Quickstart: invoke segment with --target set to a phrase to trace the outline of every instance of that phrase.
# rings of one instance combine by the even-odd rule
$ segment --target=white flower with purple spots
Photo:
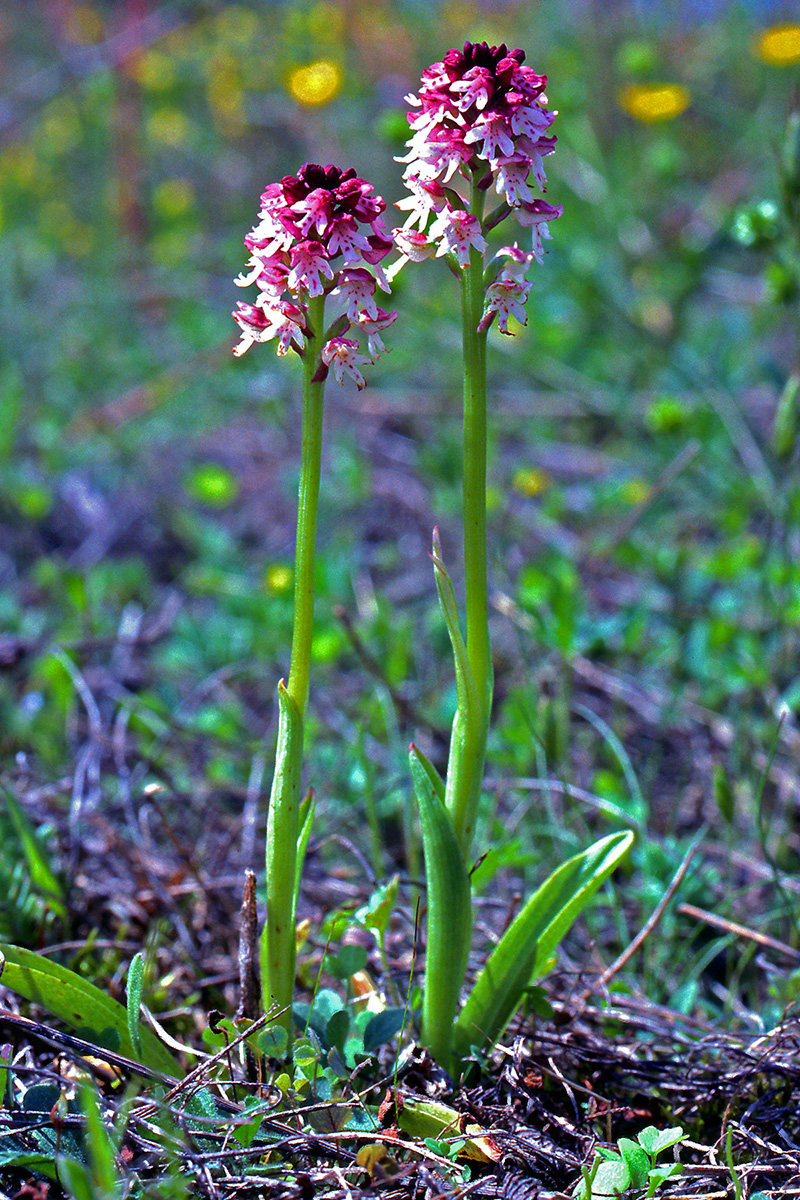
[[[487,288],[483,319],[478,328],[487,329],[496,314],[499,328],[502,333],[509,334],[508,321],[512,315],[522,326],[528,322],[524,306],[527,300],[532,284],[517,279],[505,278],[501,276]]]
[[[440,243],[436,252],[437,257],[450,253],[454,254],[461,268],[468,266],[470,261],[470,251],[472,247],[482,252],[487,249],[487,242],[481,231],[481,224],[477,217],[467,212],[446,210],[435,220],[430,232],[432,237]]]
[[[422,72],[419,94],[405,97],[412,109],[406,114],[411,131],[406,147],[404,181],[410,195],[395,206],[408,214],[402,229],[394,231],[394,242],[401,255],[387,271],[391,279],[407,262],[429,257],[447,257],[451,267],[462,271],[472,267],[474,249],[483,254],[487,249],[486,234],[513,213],[532,233],[532,251],[520,251],[498,281],[490,270],[486,316],[507,333],[510,314],[525,322],[522,307],[530,289],[523,276],[534,261],[542,262],[542,238],[550,238],[548,223],[563,211],[535,197],[533,187],[544,189],[546,182],[543,159],[553,151],[556,139],[548,132],[557,114],[547,109],[546,78],[524,65],[524,51],[468,41],[462,50],[454,49]],[[487,195],[492,188],[503,201],[484,216]]]
[[[366,387],[366,380],[358,368],[362,365],[370,363],[371,359],[358,352],[358,341],[342,337],[334,337],[327,342],[322,349],[321,356],[323,363],[332,368],[337,382],[344,384],[346,374],[354,379],[359,391]]]

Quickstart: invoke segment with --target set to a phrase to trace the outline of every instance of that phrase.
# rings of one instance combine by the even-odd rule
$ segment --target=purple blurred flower
[[[343,171],[332,165],[305,164],[297,174],[267,186],[261,198],[258,222],[244,240],[250,255],[246,270],[234,281],[240,286],[256,285],[259,293],[254,304],[239,303],[233,316],[243,335],[233,353],[241,356],[253,343],[278,339],[278,354],[286,354],[291,347],[302,354],[308,335],[308,302],[311,297],[327,297],[336,308],[332,322],[340,336],[352,326],[370,333],[363,322],[376,321],[383,311],[377,308],[374,298],[376,284],[388,292],[389,285],[380,263],[394,245],[381,219],[386,201],[373,193],[372,185],[356,176],[354,168]],[[324,378],[331,362],[340,381],[345,370],[361,378],[352,368],[356,362],[371,361],[356,354],[357,345],[337,335],[326,344],[319,377]],[[382,329],[392,322],[397,314],[383,314]]]

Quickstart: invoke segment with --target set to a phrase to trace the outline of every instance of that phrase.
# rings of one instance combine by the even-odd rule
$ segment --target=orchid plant
[[[305,717],[309,696],[314,607],[314,579],[317,513],[321,470],[323,398],[325,381],[331,369],[339,383],[350,375],[361,390],[366,384],[360,367],[373,362],[386,349],[379,334],[397,318],[376,304],[376,289],[390,290],[380,264],[393,247],[381,218],[386,202],[352,169],[306,164],[297,173],[267,186],[262,196],[258,222],[244,240],[250,255],[248,270],[235,281],[242,286],[257,285],[256,303],[239,302],[233,316],[242,333],[234,353],[241,355],[254,343],[276,340],[279,356],[294,350],[301,360],[303,381],[301,470],[299,489],[294,592],[294,614],[288,683],[278,683],[279,723],[275,766],[267,819],[266,860],[267,917],[261,947],[262,1004],[274,1008],[291,1039],[296,953],[295,919],[301,868],[314,814],[310,796],[301,804],[301,773]],[[367,354],[359,349],[366,339]]]
[[[463,522],[465,635],[461,630],[455,593],[434,531],[433,563],[438,591],[454,654],[457,700],[445,781],[416,746],[410,752],[425,853],[428,908],[426,969],[423,996],[422,1040],[441,1064],[457,1073],[472,1047],[491,1045],[504,1029],[526,989],[544,969],[563,934],[630,847],[631,833],[614,834],[559,866],[531,898],[495,948],[458,1014],[472,936],[470,861],[480,798],[493,692],[493,675],[489,623],[486,526],[486,334],[496,318],[501,333],[511,334],[510,319],[526,324],[525,305],[532,286],[525,275],[543,256],[543,239],[551,238],[549,224],[564,211],[533,192],[546,186],[543,160],[554,151],[556,139],[549,131],[557,115],[547,108],[546,78],[526,66],[523,50],[469,43],[423,70],[419,93],[406,98],[411,107],[404,179],[410,196],[397,205],[409,215],[394,237],[401,256],[388,272],[392,276],[408,262],[443,257],[460,282],[463,338]],[[529,250],[515,240],[489,255],[489,235],[511,216],[531,234]]]
[[[390,239],[380,217],[386,205],[354,171],[308,164],[263,192],[258,223],[246,239],[251,261],[237,283],[259,287],[255,304],[239,303],[234,317],[242,332],[239,355],[254,343],[276,340],[279,355],[294,349],[303,363],[302,467],[299,493],[293,635],[288,683],[278,685],[279,721],[276,761],[267,824],[267,917],[261,956],[263,1006],[276,1006],[289,1037],[295,968],[295,919],[301,864],[312,821],[311,799],[301,804],[303,729],[309,691],[317,505],[320,479],[323,383],[331,368],[340,383],[348,374],[363,388],[361,369],[385,350],[379,334],[398,316],[376,305],[376,287],[389,290],[391,278],[408,263],[443,257],[461,284],[464,374],[463,517],[466,622],[462,635],[455,592],[434,530],[433,561],[437,588],[454,653],[457,700],[445,781],[416,746],[410,752],[425,853],[428,909],[426,963],[421,1037],[438,1061],[456,1075],[473,1047],[491,1044],[503,1030],[529,984],[543,972],[563,934],[628,849],[632,834],[614,834],[559,866],[533,896],[499,942],[458,1014],[472,934],[470,863],[482,786],[493,691],[488,595],[486,523],[486,335],[494,321],[508,335],[512,317],[524,325],[530,267],[541,262],[550,224],[563,211],[532,192],[545,186],[543,160],[556,146],[545,91],[546,79],[525,66],[523,50],[468,43],[425,70],[418,95],[409,96],[411,128],[404,179],[410,196],[397,205],[409,215]],[[489,235],[511,215],[531,233],[529,250],[514,241],[489,255]],[[401,254],[385,273],[380,264],[394,245]]]

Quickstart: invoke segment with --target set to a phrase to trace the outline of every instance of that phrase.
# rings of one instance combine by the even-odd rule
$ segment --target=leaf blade
[[[120,1036],[120,1052],[127,1057],[137,1059],[128,1027],[128,1014],[126,1008],[74,972],[27,949],[0,942],[0,978],[3,984],[32,1002],[36,1002],[74,1028],[88,1025],[95,1029],[115,1028]],[[149,1028],[142,1026],[140,1030],[142,1046],[142,1062],[155,1070],[179,1078],[184,1074],[180,1064]]]
[[[499,1037],[519,1003],[525,987],[535,981],[574,920],[628,851],[634,839],[634,833],[627,831],[604,838],[559,866],[534,893],[496,946],[479,975],[456,1023],[455,1034],[455,1051],[463,1058],[472,1044],[491,1045]]]
[[[425,984],[423,999],[422,1037],[425,1044],[439,1063],[449,1069],[455,1015],[466,970],[471,938],[472,911],[471,906],[471,885],[451,819],[412,744],[410,760],[424,848],[428,906]]]

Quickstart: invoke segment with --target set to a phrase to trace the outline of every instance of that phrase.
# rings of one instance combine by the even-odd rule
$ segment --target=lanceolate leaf
[[[422,751],[415,745],[412,752],[417,762],[424,770],[427,775],[434,792],[443,803],[445,802],[445,784],[436,768]]]
[[[300,784],[303,744],[303,719],[296,703],[281,680],[278,686],[279,719],[275,769],[267,819],[266,865],[267,869],[267,916],[261,946],[262,1002],[265,1008],[276,1003],[281,1011],[278,1018],[292,1038],[291,1005],[295,971],[295,924],[297,889],[299,881],[297,861],[300,830]]]
[[[603,838],[588,849],[563,863],[535,892],[495,948],[477,979],[456,1024],[454,1048],[458,1056],[465,1056],[473,1045],[492,1046],[501,1034],[521,1000],[525,988],[539,978],[566,932],[597,890],[624,857],[635,839],[632,832],[623,832]]]
[[[414,748],[412,744],[410,756],[411,769],[419,812],[425,859],[428,904],[425,983],[423,1003],[422,1041],[437,1061],[447,1067],[450,1062],[454,1019],[465,975],[471,936],[471,891],[469,878],[449,816]]]
[[[437,528],[433,535],[433,547],[432,558],[440,606],[446,622],[454,657],[458,709],[462,720],[470,720],[477,701],[474,682],[459,622],[457,606],[453,585],[442,559],[441,544]]]
[[[305,856],[312,829],[315,812],[315,802],[313,789],[306,796],[300,805],[299,818],[299,834],[297,844],[297,857],[295,873],[293,923],[296,921],[296,910]]]
[[[137,1057],[142,1054],[141,1035],[139,1017],[144,978],[144,958],[140,951],[133,958],[129,968],[127,980],[127,1012],[128,1028],[132,1046]]]
[[[3,984],[29,1000],[35,1002],[74,1028],[87,1026],[99,1031],[109,1028],[117,1030],[120,1036],[120,1053],[137,1061],[137,1056],[131,1041],[126,1008],[98,988],[67,968],[27,949],[0,942],[1,978]],[[179,1063],[147,1027],[141,1025],[140,1030],[143,1064],[168,1075],[180,1077],[184,1074]]]

